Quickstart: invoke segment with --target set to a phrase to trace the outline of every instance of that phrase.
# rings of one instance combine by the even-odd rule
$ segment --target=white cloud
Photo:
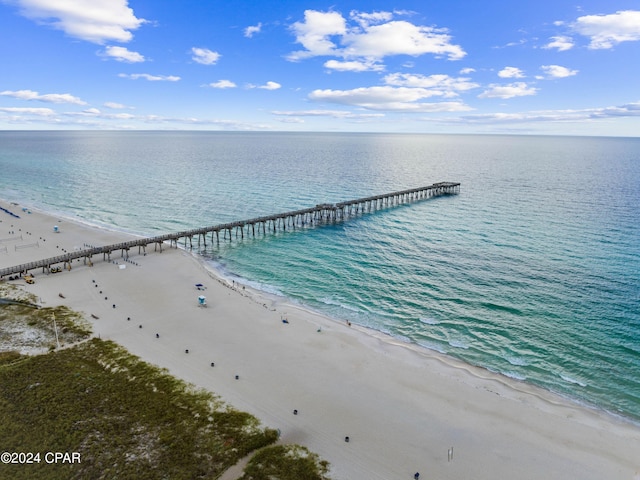
[[[386,116],[382,113],[353,113],[348,111],[334,110],[304,110],[302,111],[272,111],[271,113],[275,115],[282,116],[305,117],[303,116],[320,117],[327,117],[349,119],[359,119],[380,118]]]
[[[387,85],[416,88],[430,89],[434,96],[452,97],[460,95],[458,93],[480,87],[477,83],[470,82],[468,78],[456,78],[441,74],[426,76],[418,74],[411,74],[393,73],[384,77],[384,81]]]
[[[278,82],[269,81],[265,83],[267,84],[261,85],[247,84],[246,83],[245,88],[250,89],[257,89],[272,90],[276,90],[281,88],[281,86]]]
[[[206,85],[212,88],[220,89],[235,88],[237,85],[233,82],[228,80],[222,79],[218,81]]]
[[[476,69],[469,67],[461,69],[459,73],[463,75],[467,75],[476,71]]]
[[[22,100],[34,100],[43,102],[60,104],[67,103],[81,105],[86,105],[86,103],[79,98],[69,94],[39,94],[38,92],[30,90],[21,90],[17,91],[6,91],[0,92],[0,96],[8,96]]]
[[[281,86],[278,82],[269,81],[265,84],[257,87],[259,89],[272,90],[276,90],[281,88]]]
[[[388,12],[375,12],[370,14],[351,11],[351,20],[356,23],[348,27],[346,18],[337,12],[325,12],[306,10],[304,22],[295,22],[291,28],[296,36],[296,41],[304,46],[305,50],[292,52],[287,58],[292,61],[296,61],[315,56],[334,56],[349,60],[354,59],[364,62],[369,62],[393,55],[404,55],[419,56],[425,54],[444,56],[451,60],[462,59],[467,53],[459,46],[451,43],[451,38],[445,29],[415,25],[406,21],[392,20],[392,14]]]
[[[137,52],[129,51],[127,48],[118,46],[107,46],[102,54],[104,56],[110,57],[118,61],[128,63],[136,63],[145,62],[145,57]]]
[[[572,70],[566,67],[561,66],[557,65],[545,65],[540,67],[547,76],[553,78],[564,78],[578,74],[578,70]]]
[[[108,108],[113,109],[121,109],[130,108],[126,106],[126,105],[114,102],[105,102],[103,105]]]
[[[597,109],[592,112],[592,117],[619,117],[640,116],[640,102],[635,102],[619,106],[602,108],[603,109]]]
[[[324,65],[324,67],[331,70],[340,71],[360,72],[371,71],[384,71],[384,66],[380,64],[376,63],[372,61],[360,61],[356,60],[352,61],[348,61],[328,60]]]
[[[90,108],[84,110],[80,112],[67,112],[63,115],[71,117],[85,117],[98,118],[112,120],[130,120],[138,118],[135,115],[127,113],[104,113],[96,108]]]
[[[521,39],[517,41],[510,42],[505,45],[505,47],[515,47],[519,46],[524,45],[528,42],[528,40],[524,38]],[[496,47],[499,48],[501,47]]]
[[[94,43],[102,44],[108,41],[127,42],[132,39],[132,31],[138,29],[146,20],[137,18],[126,0],[13,0],[20,8],[20,13],[28,18],[64,31],[67,35]]]
[[[507,66],[499,72],[498,71],[498,76],[502,78],[521,78],[525,77],[525,76],[522,70],[516,67]]]
[[[451,102],[429,103],[419,101],[439,94],[428,89],[386,86],[376,86],[374,87],[366,87],[349,90],[315,90],[309,94],[309,99],[313,100],[346,105],[358,106],[369,110],[384,111],[424,112],[459,111],[470,110],[469,107],[460,102]]]
[[[493,98],[508,99],[516,97],[535,95],[537,93],[538,89],[529,86],[524,82],[518,82],[506,85],[494,84],[490,84],[488,89],[486,90],[477,97],[481,98]]]
[[[55,112],[49,108],[34,108],[12,107],[6,107],[0,108],[0,112],[1,111],[14,114],[33,115],[47,117],[55,116]]]
[[[107,118],[111,119],[124,120],[128,120],[136,118],[136,116],[131,114],[125,113],[119,113],[115,114],[109,114]]]
[[[198,63],[205,65],[215,65],[219,59],[221,55],[217,52],[212,51],[208,49],[204,48],[192,47],[191,51],[193,55],[192,60]]]
[[[320,100],[343,104],[364,106],[365,105],[384,104],[394,102],[414,102],[423,98],[435,96],[432,92],[428,92],[424,89],[402,87],[382,86],[376,86],[372,87],[362,87],[350,90],[333,90],[329,89],[321,90],[315,90],[310,94],[310,98],[314,100]]]
[[[322,12],[311,10],[306,10],[304,14],[305,19],[304,22],[297,22],[293,24],[291,28],[295,34],[297,42],[302,44],[306,50],[291,53],[288,57],[289,60],[295,61],[310,57],[324,55],[332,55],[336,54],[336,44],[329,39],[330,36],[343,35],[347,33],[346,22],[342,15],[336,12]]]
[[[6,108],[0,107],[0,118],[8,123],[25,124],[65,125],[78,126],[82,128],[103,129],[148,129],[150,124],[155,128],[173,128],[177,125],[183,125],[189,128],[196,126],[216,127],[222,130],[244,130],[248,131],[263,130],[269,130],[273,127],[268,124],[250,123],[221,119],[205,119],[189,117],[168,117],[160,115],[134,115],[127,113],[105,113],[96,108],[89,108],[79,112],[75,111],[58,113],[48,108]]]
[[[468,115],[452,121],[456,123],[483,124],[498,123],[511,123],[554,122],[583,122],[613,118],[628,117],[640,117],[640,102],[618,106],[614,106],[601,108],[592,108],[577,110],[558,110],[538,111],[515,113],[499,113]]]
[[[244,36],[248,38],[252,38],[254,34],[259,33],[260,33],[262,27],[262,23],[258,23],[257,25],[253,26],[249,26],[245,28],[244,32]]]
[[[384,12],[386,11],[378,12],[367,13],[354,10],[350,12],[350,17],[355,21],[363,28],[365,28],[372,24],[377,24],[387,22],[393,19],[393,12]]]
[[[591,39],[589,49],[609,49],[622,42],[629,41],[640,41],[640,11],[626,10],[607,15],[589,15],[580,17],[571,25],[574,31]]]
[[[559,51],[565,51],[569,50],[574,47],[574,43],[572,38],[565,36],[552,36],[550,42],[541,48],[548,49],[556,49]]]
[[[289,117],[285,116],[283,117],[277,117],[277,121],[288,124],[304,124],[305,120],[301,118],[295,117]]]
[[[122,78],[126,78],[134,80],[143,79],[150,81],[168,81],[175,82],[180,80],[180,76],[149,75],[151,74],[119,74],[118,76]]]
[[[451,60],[457,60],[463,58],[466,54],[461,47],[450,43],[451,37],[442,30],[431,27],[417,26],[405,21],[392,21],[387,23],[367,27],[363,32],[353,32],[346,35],[343,40],[346,46],[343,53],[347,56],[361,56],[375,58],[381,58],[392,55],[408,55],[417,56],[429,53],[438,56],[446,56]]]

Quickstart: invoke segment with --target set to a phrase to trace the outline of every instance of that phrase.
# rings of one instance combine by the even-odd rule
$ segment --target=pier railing
[[[201,239],[206,247],[207,235],[211,235],[211,241],[220,242],[220,237],[231,242],[234,232],[236,238],[242,238],[246,235],[265,235],[269,232],[284,231],[291,229],[307,227],[346,220],[351,217],[389,207],[418,201],[438,196],[458,194],[460,189],[460,183],[450,182],[439,182],[432,185],[336,203],[319,204],[313,207],[245,220],[133,240],[99,247],[94,247],[78,250],[54,257],[0,269],[0,278],[9,275],[26,273],[37,268],[43,268],[43,271],[51,271],[52,266],[61,264],[66,268],[70,268],[72,260],[81,259],[91,264],[93,256],[103,254],[103,260],[109,260],[113,252],[120,251],[122,257],[128,258],[130,249],[138,247],[138,253],[145,252],[148,245],[154,245],[154,251],[161,250],[166,241],[171,246],[177,247],[179,240],[183,239],[185,248],[193,248],[193,239],[197,238],[199,247]]]

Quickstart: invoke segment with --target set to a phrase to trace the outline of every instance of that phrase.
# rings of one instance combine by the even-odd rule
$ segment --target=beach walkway
[[[197,237],[198,247],[202,243],[207,246],[207,236],[211,235],[211,241],[232,240],[233,236],[242,238],[246,235],[265,235],[269,232],[285,231],[291,229],[308,227],[341,221],[369,212],[440,196],[458,194],[460,189],[460,183],[452,182],[440,182],[431,185],[336,203],[319,204],[313,207],[245,220],[133,240],[104,246],[87,248],[44,259],[0,269],[0,278],[8,275],[23,274],[38,268],[51,272],[52,267],[62,264],[64,268],[70,268],[72,260],[83,259],[85,264],[91,264],[93,256],[103,254],[103,260],[110,260],[111,253],[121,251],[121,256],[127,259],[130,249],[138,247],[138,253],[146,252],[148,245],[154,245],[154,251],[161,250],[165,241],[177,248],[179,241],[183,241],[185,248],[193,248],[193,240]]]

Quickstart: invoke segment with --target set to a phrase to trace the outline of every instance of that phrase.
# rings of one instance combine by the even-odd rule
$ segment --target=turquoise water
[[[229,276],[343,320],[348,320],[555,392],[629,418],[640,419],[640,139],[563,137],[167,132],[0,132],[0,197],[126,231],[149,235],[215,224],[446,181],[462,182],[461,193],[364,215],[349,222],[221,244],[202,252]]]

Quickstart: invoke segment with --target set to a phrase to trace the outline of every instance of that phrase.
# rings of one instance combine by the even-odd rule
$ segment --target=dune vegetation
[[[0,350],[0,451],[31,452],[31,464],[0,464],[0,478],[37,479],[215,479],[241,459],[256,451],[242,479],[324,479],[328,465],[300,446],[273,446],[279,437],[276,430],[263,427],[255,417],[232,408],[210,392],[197,389],[132,355],[115,343],[89,337],[88,325],[79,314],[60,307],[53,309],[36,308],[18,304],[0,305],[0,336],[3,340]],[[12,338],[20,340],[37,338],[51,351],[35,355],[21,354],[21,344],[9,348],[7,343],[17,329],[24,334]],[[60,333],[68,347],[54,349],[51,314],[56,316]],[[69,453],[68,457],[55,464],[48,452]],[[29,303],[36,299],[11,297]]]

